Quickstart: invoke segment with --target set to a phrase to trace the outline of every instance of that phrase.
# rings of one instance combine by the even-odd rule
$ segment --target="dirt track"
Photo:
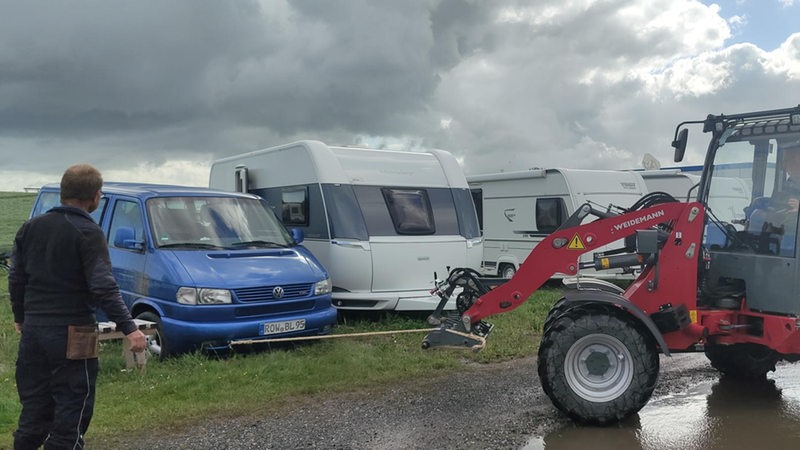
[[[571,423],[552,406],[541,389],[536,372],[535,358],[526,358],[503,363],[488,365],[469,365],[462,371],[450,375],[416,381],[378,391],[361,391],[320,398],[305,398],[288,410],[259,417],[245,417],[232,420],[211,420],[186,430],[176,431],[168,436],[156,435],[126,439],[130,447],[115,442],[116,448],[181,449],[381,449],[520,449],[537,437],[542,437]],[[689,383],[716,377],[717,373],[710,368],[703,356],[694,354],[662,357],[660,378],[654,397],[668,393],[672,387],[683,388]]]

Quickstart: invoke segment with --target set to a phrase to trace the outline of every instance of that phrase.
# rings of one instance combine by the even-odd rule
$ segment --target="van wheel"
[[[570,307],[553,318],[542,338],[538,355],[538,372],[543,389],[556,407],[574,420],[583,423],[603,425],[619,421],[639,411],[649,400],[655,387],[659,369],[659,357],[654,339],[639,323],[615,307],[597,305]]]
[[[505,279],[509,279],[513,277],[516,273],[516,269],[513,264],[502,264],[500,268],[500,276]]]
[[[146,351],[149,357],[154,357],[158,359],[163,359],[168,355],[166,348],[160,317],[158,314],[150,311],[145,311],[136,316],[137,319],[148,321],[156,323],[156,333],[153,335],[146,335]]]

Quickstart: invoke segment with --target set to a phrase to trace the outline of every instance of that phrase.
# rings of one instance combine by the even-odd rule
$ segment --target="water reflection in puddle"
[[[679,392],[654,398],[635,416],[624,422],[610,427],[590,427],[570,425],[542,437],[532,437],[523,450],[591,449],[596,450],[612,449],[617,450],[639,449],[648,450],[681,449],[685,450],[744,449],[800,449],[800,363],[782,365],[763,382],[745,383],[724,379],[714,379],[686,386]]]

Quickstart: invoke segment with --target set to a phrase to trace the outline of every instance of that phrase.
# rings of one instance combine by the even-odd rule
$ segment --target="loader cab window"
[[[740,232],[744,242],[733,242],[733,250],[754,251],[759,254],[787,257],[794,257],[798,222],[798,210],[796,206],[800,198],[800,184],[794,190],[791,172],[796,172],[796,179],[800,180],[800,151],[796,161],[786,138],[767,136],[754,139],[752,135],[744,137],[734,134],[725,144],[717,149],[713,173],[709,186],[707,204],[711,213],[720,221]],[[740,209],[739,205],[745,203],[740,194],[742,182],[749,197],[746,205]]]
[[[563,223],[567,215],[565,201],[561,198],[542,198],[536,200],[535,213],[536,227],[539,232],[546,233],[552,233]]]

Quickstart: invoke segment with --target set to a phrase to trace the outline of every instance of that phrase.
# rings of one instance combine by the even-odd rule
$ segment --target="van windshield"
[[[233,197],[160,197],[147,200],[147,209],[156,246],[180,249],[228,249],[286,247],[294,244],[292,237],[262,200]]]

